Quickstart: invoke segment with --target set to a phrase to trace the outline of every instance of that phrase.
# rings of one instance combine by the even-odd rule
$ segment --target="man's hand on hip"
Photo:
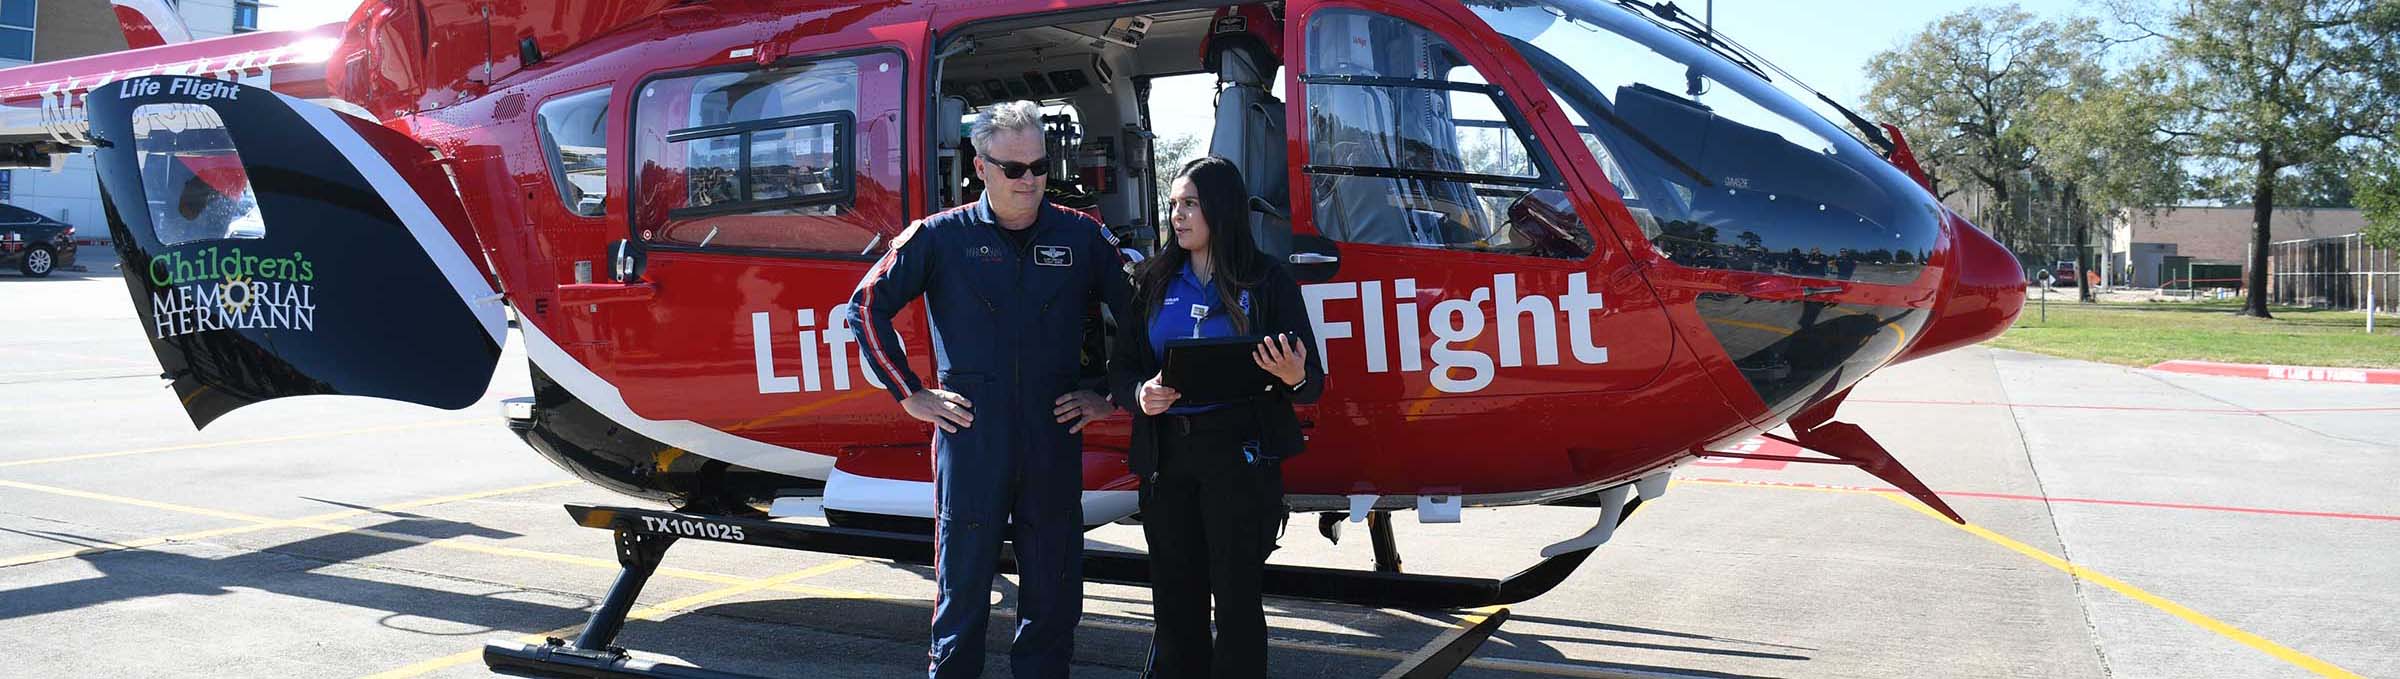
[[[1055,402],[1054,414],[1057,418],[1057,422],[1070,425],[1070,432],[1078,433],[1091,423],[1107,417],[1115,410],[1106,397],[1092,390],[1079,390],[1058,397]]]
[[[936,424],[944,433],[953,433],[971,426],[973,418],[971,402],[962,395],[948,391],[930,388],[917,391],[900,402],[907,414],[919,420]]]

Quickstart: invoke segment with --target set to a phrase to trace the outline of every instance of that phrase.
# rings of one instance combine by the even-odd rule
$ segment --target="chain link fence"
[[[2382,312],[2400,312],[2400,254],[2390,249],[2370,247],[2359,234],[2345,236],[2276,242],[2269,250],[2270,303],[2321,308],[2361,310],[2371,306]]]

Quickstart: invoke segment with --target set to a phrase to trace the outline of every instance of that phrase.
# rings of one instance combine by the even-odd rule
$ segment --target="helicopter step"
[[[614,642],[640,592],[676,540],[694,539],[878,559],[910,564],[930,564],[935,553],[932,537],[924,534],[780,522],[760,519],[635,508],[569,504],[565,508],[578,525],[614,531],[617,558],[623,570],[575,640],[551,639],[539,644],[491,641],[483,652],[486,665],[496,672],[529,676],[624,677],[742,677],[695,667],[633,658]],[[1585,561],[1592,547],[1548,557],[1525,570],[1503,578],[1478,578],[1267,564],[1261,588],[1265,595],[1418,610],[1451,610],[1507,605],[1531,599],[1553,589]],[[1464,634],[1445,640],[1436,653],[1401,666],[1408,677],[1442,676],[1468,657],[1505,615],[1493,615]],[[1150,570],[1146,554],[1087,548],[1082,569],[1088,581],[1133,585],[1149,584]],[[1014,553],[1004,544],[998,565],[1000,572],[1015,573]]]

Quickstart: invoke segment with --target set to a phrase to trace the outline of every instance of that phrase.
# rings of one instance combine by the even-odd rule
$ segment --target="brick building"
[[[2179,264],[2247,266],[2252,237],[2254,209],[2249,206],[2164,208],[2148,215],[2138,211],[2118,213],[2112,220],[2105,240],[2105,258],[2114,284],[2155,288],[2175,276],[2169,270],[2181,270]],[[2358,233],[2366,223],[2360,210],[2347,208],[2277,209],[2271,217],[2271,235],[2274,241],[2321,239]]]

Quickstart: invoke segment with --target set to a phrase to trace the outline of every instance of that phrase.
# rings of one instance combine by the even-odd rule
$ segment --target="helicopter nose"
[[[1983,341],[1999,335],[2011,325],[2021,310],[2026,297],[2026,282],[2017,260],[2009,251],[1983,231],[1952,213],[1947,219],[1954,250],[1953,264],[1958,270],[1949,280],[1950,290],[1934,310],[1933,318],[1917,342],[1894,362],[1903,362]]]

